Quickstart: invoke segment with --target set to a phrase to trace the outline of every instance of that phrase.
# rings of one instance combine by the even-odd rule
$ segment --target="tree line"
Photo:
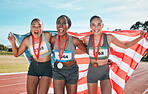
[[[0,51],[3,50],[7,50],[7,47],[2,44],[0,44]]]
[[[139,21],[137,22],[130,27],[130,30],[144,30],[148,32],[148,21],[146,21],[143,23]]]

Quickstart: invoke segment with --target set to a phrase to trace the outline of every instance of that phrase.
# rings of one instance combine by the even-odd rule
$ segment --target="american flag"
[[[110,45],[110,50],[111,50],[109,58],[113,61],[113,63],[110,67],[110,80],[112,84],[112,94],[123,94],[123,92],[125,85],[127,81],[130,77],[136,68],[139,63],[141,59],[148,47],[147,39],[148,33],[147,35],[146,33],[145,38],[141,39],[140,41],[130,48],[126,49],[121,48],[113,44]],[[79,78],[78,85],[77,94],[88,94],[87,84],[87,80],[86,79],[89,62],[90,59],[89,58],[87,54],[76,54],[75,56],[77,63],[79,67]],[[140,31],[130,30],[122,30],[120,31],[103,31],[103,33],[108,33],[113,35],[121,41],[125,42],[130,41],[140,36]],[[68,34],[79,38],[83,41],[84,41],[84,37],[89,35],[92,34],[91,32],[79,33],[80,34],[71,32],[68,31]],[[53,83],[52,83],[49,90],[48,94],[53,94]],[[21,35],[15,34],[14,33],[16,40],[19,40],[20,40]],[[98,84],[98,94],[102,94],[100,92],[100,85]],[[29,54],[25,52],[24,54],[27,55]],[[20,42],[18,41],[18,43],[21,43],[21,41]],[[26,56],[27,62],[28,60]],[[99,81],[97,82],[100,83]],[[48,32],[50,32],[49,30]],[[26,34],[25,35],[26,37]]]

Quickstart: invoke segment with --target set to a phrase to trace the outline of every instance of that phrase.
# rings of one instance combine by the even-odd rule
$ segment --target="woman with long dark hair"
[[[111,85],[109,75],[109,70],[108,59],[110,51],[110,44],[113,43],[118,46],[125,49],[130,47],[137,43],[139,41],[143,38],[144,38],[144,32],[142,32],[140,37],[136,38],[136,39],[125,43],[120,41],[115,37],[113,35],[109,34],[102,33],[102,30],[104,26],[103,22],[101,18],[101,17],[94,15],[96,16],[91,17],[90,22],[91,33],[92,32],[94,33],[89,36],[85,37],[84,42],[87,46],[87,49],[89,53],[90,61],[89,67],[88,70],[87,78],[88,90],[88,94],[97,94],[98,82],[99,79],[100,81],[101,94],[111,94]]]
[[[50,39],[52,35],[51,34],[47,32],[43,32],[43,23],[40,19],[36,18],[32,20],[31,25],[31,35],[27,37],[24,39],[18,49],[16,46],[15,39],[12,33],[10,31],[9,37],[8,35],[8,40],[11,42],[12,46],[12,50],[15,57],[17,57],[21,55],[26,49],[28,46],[29,51],[32,55],[32,59],[30,64],[27,76],[27,94],[37,94],[37,90],[38,92],[38,94],[47,94],[51,83],[52,76],[52,72],[51,55],[51,48]]]

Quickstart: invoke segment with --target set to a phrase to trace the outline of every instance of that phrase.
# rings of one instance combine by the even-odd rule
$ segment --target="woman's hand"
[[[141,39],[145,37],[144,36],[146,32],[145,31],[141,31],[140,34]]]
[[[110,59],[108,59],[108,63],[106,64],[110,65],[114,62]]]
[[[15,39],[11,31],[8,36],[8,39],[12,45],[13,44],[15,43]]]

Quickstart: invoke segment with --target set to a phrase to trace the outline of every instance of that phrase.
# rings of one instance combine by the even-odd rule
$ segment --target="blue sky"
[[[109,1],[101,0],[0,0],[0,44],[8,45],[10,44],[7,38],[9,32],[13,32],[19,34],[24,34],[29,32],[30,30],[30,23],[33,18],[39,18],[43,21],[44,29],[45,30],[56,30],[56,18],[63,14],[69,16],[72,21],[72,26],[69,31],[74,32],[87,32],[90,30],[89,25],[89,21],[92,15],[97,15],[101,16],[105,25],[103,30],[112,30],[120,28],[120,29],[125,30],[129,30],[131,26],[132,25],[136,22],[139,21],[143,22],[148,20],[148,1],[146,0],[107,0]]]

